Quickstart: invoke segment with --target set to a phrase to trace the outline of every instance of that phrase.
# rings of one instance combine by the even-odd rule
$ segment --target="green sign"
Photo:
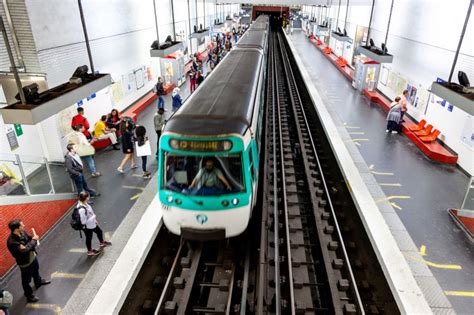
[[[21,125],[19,124],[14,124],[14,125],[16,136],[20,136],[23,135],[23,131]]]

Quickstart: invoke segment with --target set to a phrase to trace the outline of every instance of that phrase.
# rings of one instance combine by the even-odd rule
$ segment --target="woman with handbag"
[[[147,156],[152,154],[151,153],[151,147],[147,136],[146,135],[146,128],[143,126],[137,126],[135,132],[136,148],[137,156],[142,158],[142,162],[143,176],[144,179],[148,179],[151,177],[149,172],[148,172],[146,168],[147,164]]]
[[[119,173],[124,173],[124,167],[128,161],[131,161],[131,168],[133,169],[137,168],[134,154],[133,137],[133,133],[132,126],[129,120],[124,119],[121,125],[121,131],[122,135],[121,140],[122,146],[122,150],[125,156],[117,169]]]
[[[82,160],[86,161],[89,169],[91,171],[92,177],[97,177],[102,175],[96,169],[94,158],[95,150],[90,141],[86,137],[83,133],[84,127],[81,123],[76,126],[77,129],[70,138],[69,142],[75,145],[75,150]]]

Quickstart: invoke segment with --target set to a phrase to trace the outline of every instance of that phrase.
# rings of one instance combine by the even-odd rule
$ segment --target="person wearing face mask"
[[[199,189],[205,187],[203,188],[208,188],[221,189],[223,183],[228,191],[232,190],[232,188],[227,180],[223,174],[219,169],[214,166],[214,162],[212,158],[207,158],[205,161],[205,167],[201,168],[189,187],[189,189],[195,188]]]

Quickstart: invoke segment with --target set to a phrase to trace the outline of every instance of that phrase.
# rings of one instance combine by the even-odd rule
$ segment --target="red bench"
[[[429,131],[424,128],[419,129],[418,125],[409,117],[405,114],[404,118],[405,122],[401,124],[403,133],[427,156],[432,159],[439,162],[449,164],[456,164],[458,159],[457,154],[451,152],[439,142],[435,141],[440,132],[435,129],[431,135],[432,126],[427,124],[427,128],[431,127]],[[388,112],[390,108],[390,101],[378,92],[365,89],[364,94],[372,101],[378,104]],[[430,141],[433,136],[437,136],[434,140]],[[426,130],[426,132],[419,132]],[[417,135],[418,132],[421,135]]]
[[[132,118],[135,121],[137,121],[137,117],[139,113],[143,111],[143,110],[157,99],[157,95],[152,91],[151,91],[125,110],[122,114],[123,116],[127,116]],[[166,91],[166,86],[165,89]]]

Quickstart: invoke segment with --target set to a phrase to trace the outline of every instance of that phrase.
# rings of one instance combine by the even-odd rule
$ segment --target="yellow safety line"
[[[62,309],[59,305],[53,304],[32,303],[31,303],[30,303],[26,305],[27,308],[38,309],[47,309],[51,310],[57,314],[59,314],[62,310]]]
[[[369,139],[367,138],[352,138],[352,141],[369,141]]]
[[[358,142],[354,141],[354,144],[358,146],[360,146],[362,145]]]
[[[389,176],[393,176],[394,174],[395,173],[383,172],[371,171],[372,174],[381,175]]]
[[[84,248],[72,248],[68,250],[70,251],[68,252],[75,253],[85,253],[87,250]]]
[[[134,200],[138,199],[141,195],[141,193],[139,193],[135,195],[130,198],[130,200]]]
[[[373,170],[375,167],[374,163],[373,165],[372,163],[369,167],[370,170]]]
[[[135,189],[142,190],[146,189],[144,187],[134,186],[122,186],[122,188],[129,189]]]
[[[364,132],[347,132],[351,135],[363,135],[366,133]]]
[[[412,197],[410,196],[390,196],[383,198],[379,199],[376,201],[377,203],[385,201],[388,201],[394,199],[409,199]]]
[[[461,270],[463,266],[457,265],[440,264],[431,262],[424,259],[420,259],[417,257],[409,255],[405,253],[404,254],[405,256],[415,261],[423,262],[427,265],[434,268],[442,269]]]
[[[448,296],[455,296],[470,297],[474,297],[474,292],[464,291],[445,291],[444,293]]]
[[[420,255],[422,256],[426,256],[426,247],[425,245],[421,245],[420,250]]]
[[[360,127],[356,126],[344,126],[348,129],[360,129]]]
[[[397,210],[402,210],[402,207],[401,207],[397,204],[394,202],[390,202],[390,205],[394,208],[399,209]]]
[[[380,186],[388,186],[399,187],[403,186],[399,183],[379,183]]]
[[[84,278],[85,274],[73,273],[55,272],[51,274],[51,278],[57,278],[74,279],[80,279]]]

